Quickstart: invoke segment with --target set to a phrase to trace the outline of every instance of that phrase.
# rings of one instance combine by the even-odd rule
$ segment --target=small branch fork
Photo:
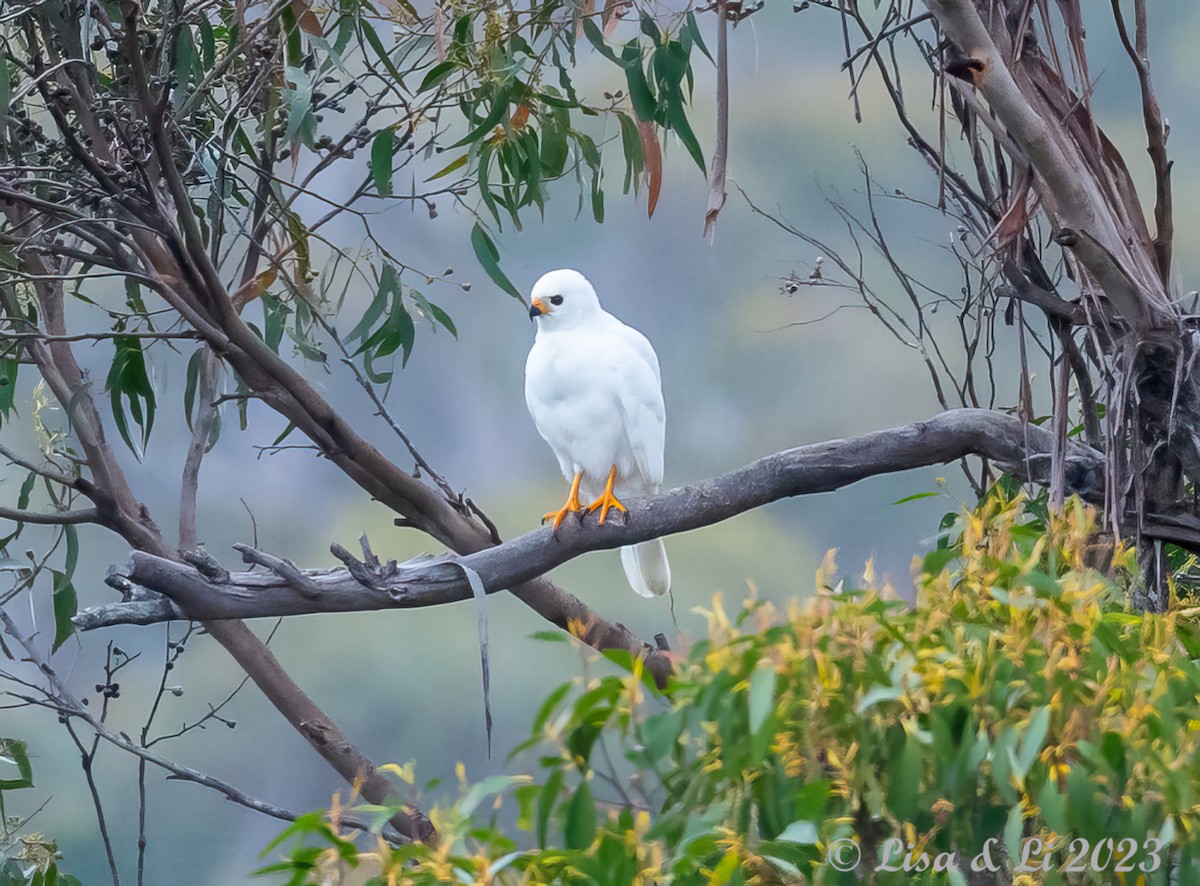
[[[713,524],[785,497],[832,491],[867,477],[982,455],[1034,482],[1049,483],[1055,443],[1052,433],[1018,418],[983,409],[959,409],[941,413],[930,420],[849,439],[812,444],[773,454],[727,475],[631,503],[627,522],[610,521],[603,526],[565,524],[556,535],[548,526],[466,556],[425,555],[403,562],[378,560],[363,537],[361,561],[336,543],[331,549],[344,568],[307,569],[244,545],[236,545],[245,561],[266,567],[267,572],[226,573],[207,556],[191,558],[193,565],[134,551],[124,581],[162,595],[86,609],[74,618],[81,630],[126,623],[146,624],[177,618],[211,620],[433,606],[472,598],[462,566],[478,573],[488,594],[517,586],[587,552],[624,546]],[[1103,502],[1104,456],[1088,446],[1072,442],[1064,453],[1062,474],[1065,491],[1095,502]],[[644,647],[649,670],[661,684],[670,673],[670,660],[655,648]]]

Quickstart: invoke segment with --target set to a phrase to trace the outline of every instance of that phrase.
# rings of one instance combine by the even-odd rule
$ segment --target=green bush
[[[457,806],[434,812],[441,844],[391,849],[375,839],[367,850],[316,813],[284,834],[298,847],[272,870],[305,884],[347,867],[359,867],[380,883],[500,882],[573,883],[976,883],[1186,883],[1200,865],[1200,640],[1192,611],[1148,617],[1128,612],[1121,580],[1131,558],[1098,543],[1094,516],[1077,502],[1056,518],[997,487],[976,510],[948,522],[940,546],[923,560],[913,607],[885,589],[831,590],[822,579],[816,597],[785,612],[752,600],[731,618],[717,599],[708,615],[708,637],[692,647],[665,694],[645,682],[638,662],[626,662],[626,672],[565,685],[551,695],[536,718],[528,745],[544,749],[540,778],[493,778],[468,789]],[[518,809],[515,838],[497,827],[501,796]]]

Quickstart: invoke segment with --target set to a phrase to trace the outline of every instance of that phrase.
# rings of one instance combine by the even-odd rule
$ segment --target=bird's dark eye
[[[563,304],[563,295],[555,295],[550,297],[550,303],[556,306]]]

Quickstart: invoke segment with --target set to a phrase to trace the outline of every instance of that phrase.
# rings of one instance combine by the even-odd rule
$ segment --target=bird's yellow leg
[[[578,496],[581,479],[581,473],[577,471],[572,482],[568,498],[563,507],[557,511],[549,512],[542,517],[542,524],[553,518],[553,533],[557,531],[568,513],[577,513],[583,510]]]
[[[613,491],[616,475],[616,465],[611,468],[603,494],[587,507],[587,513],[600,509],[599,525],[603,525],[610,509],[615,509],[623,513],[627,513],[627,509],[615,496]]]

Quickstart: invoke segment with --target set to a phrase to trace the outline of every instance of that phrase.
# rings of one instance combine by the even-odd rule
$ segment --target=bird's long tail
[[[632,546],[622,547],[620,551],[621,562],[628,581],[635,592],[644,597],[661,596],[669,590],[671,585],[670,567],[663,542],[658,539]]]

